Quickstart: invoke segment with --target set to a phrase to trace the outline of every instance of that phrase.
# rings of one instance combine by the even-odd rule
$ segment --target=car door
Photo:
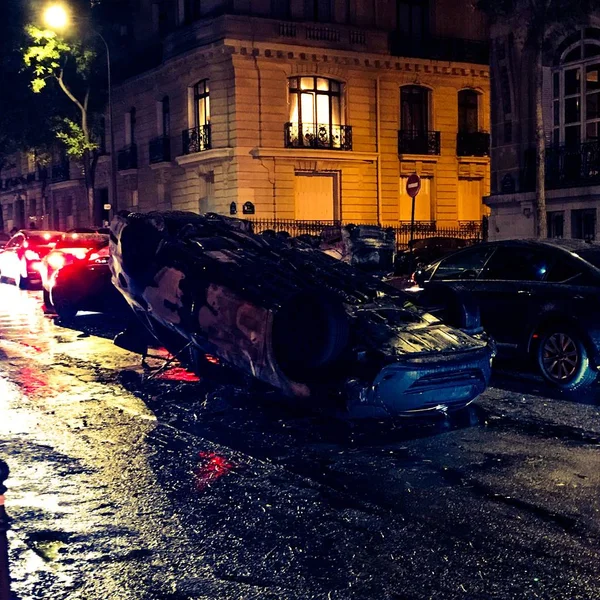
[[[525,344],[544,300],[544,279],[555,258],[552,252],[536,244],[517,244],[513,245],[500,245],[481,271],[477,280],[470,288],[480,308],[481,321],[485,330],[494,337],[497,343],[506,350],[515,350]]]

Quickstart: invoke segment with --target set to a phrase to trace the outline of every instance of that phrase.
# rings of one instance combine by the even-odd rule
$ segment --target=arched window
[[[291,146],[325,147],[349,149],[351,144],[350,135],[350,128],[344,126],[343,84],[337,80],[314,76],[302,76],[288,79],[289,121],[287,128],[287,134],[286,145]]]
[[[586,141],[600,141],[600,39],[594,34],[597,30],[588,29],[567,39],[559,48],[552,77],[553,109],[552,113],[553,133],[553,142],[573,148]]]

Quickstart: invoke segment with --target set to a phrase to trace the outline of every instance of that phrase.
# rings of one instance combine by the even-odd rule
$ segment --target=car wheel
[[[597,378],[597,373],[591,368],[587,351],[580,335],[568,327],[553,327],[541,335],[537,351],[537,363],[543,377],[553,385],[565,390],[573,390],[590,385]]]
[[[61,306],[55,306],[56,314],[59,316],[60,320],[65,322],[72,321],[75,317],[78,311],[76,307],[68,304]]]
[[[45,313],[54,313],[55,311],[54,307],[51,300],[50,294],[45,288],[43,291],[43,304]]]
[[[27,271],[25,262],[21,261],[20,266],[20,271],[15,277],[15,285],[20,289],[24,290],[28,289],[29,285],[29,281],[27,275],[26,276]],[[25,273],[25,275],[22,274]]]

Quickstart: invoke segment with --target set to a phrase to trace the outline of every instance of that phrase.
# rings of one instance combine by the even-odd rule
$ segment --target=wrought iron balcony
[[[182,131],[182,138],[183,154],[188,154],[200,152],[211,149],[211,128],[210,124],[200,126]]]
[[[550,146],[546,148],[545,159],[545,168],[546,188],[551,189],[592,185],[600,185],[600,142],[584,142],[579,145],[571,146]],[[535,189],[536,165],[536,154],[535,149],[528,149],[525,154],[525,165],[521,186],[523,191]]]
[[[489,42],[460,38],[449,38],[429,36],[418,38],[412,38],[401,32],[392,32],[390,39],[390,52],[395,56],[424,58],[436,60],[466,62],[489,65]]]
[[[61,162],[52,165],[51,172],[51,179],[52,183],[56,183],[64,181],[68,181],[70,178],[70,165],[68,159]]]
[[[149,163],[152,164],[163,162],[169,162],[171,159],[170,144],[170,140],[168,136],[160,136],[149,141]]]
[[[440,155],[440,131],[403,130],[398,131],[398,150],[399,154]]]
[[[345,125],[319,124],[311,123],[293,123],[287,122],[284,127],[284,141],[285,147],[300,148],[312,148],[336,150],[352,150],[352,127]]]
[[[119,171],[124,170],[130,170],[138,168],[137,157],[137,144],[132,144],[125,147],[118,151],[117,158],[117,167]]]
[[[457,156],[479,156],[477,157],[489,156],[490,152],[490,134],[486,132],[459,132],[457,136]]]

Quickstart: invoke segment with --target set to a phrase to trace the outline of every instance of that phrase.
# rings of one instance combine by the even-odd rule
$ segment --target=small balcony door
[[[429,130],[430,92],[427,88],[421,86],[411,85],[401,87],[401,129],[405,131],[410,131],[425,134]]]

